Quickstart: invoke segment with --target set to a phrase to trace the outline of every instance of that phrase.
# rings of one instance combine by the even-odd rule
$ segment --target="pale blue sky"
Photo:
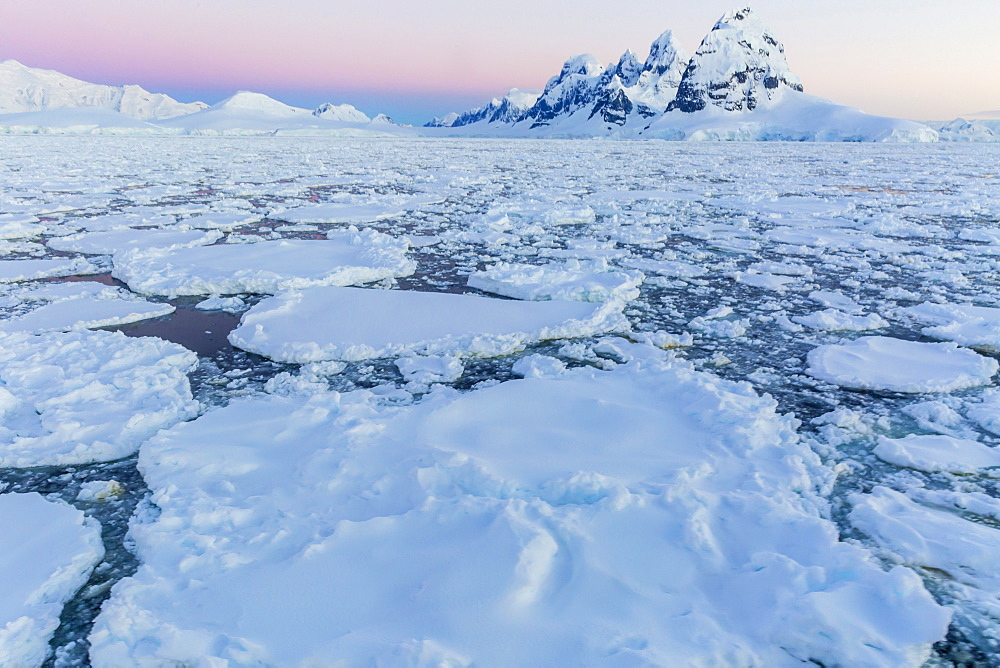
[[[344,2],[313,0],[42,0],[8,7],[0,27],[0,59],[14,58],[32,66],[53,68],[81,78],[104,83],[138,83],[149,89],[214,103],[236,89],[258,90],[295,104],[313,106],[324,101],[352,103],[370,113],[386,112],[405,122],[421,122],[435,115],[480,104],[512,87],[541,87],[569,56],[588,52],[610,62],[628,47],[644,58],[650,42],[664,29],[672,29],[691,52],[721,14],[741,3],[730,0],[635,0],[626,4],[592,0],[508,0],[502,4],[451,0]],[[807,91],[875,113],[922,119],[945,119],[986,109],[1000,109],[1000,0],[953,0],[947,3],[897,0],[818,2],[759,0],[751,4],[784,43],[791,67],[800,75]]]

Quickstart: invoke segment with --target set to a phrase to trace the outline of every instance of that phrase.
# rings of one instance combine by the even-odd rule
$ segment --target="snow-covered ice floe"
[[[874,452],[880,459],[898,466],[912,468],[932,473],[942,471],[963,474],[976,473],[983,469],[1000,469],[1000,450],[976,441],[944,435],[911,435],[900,439],[880,438]],[[995,475],[1000,476],[1000,471]]]
[[[56,258],[47,259],[0,260],[0,283],[6,283],[32,280],[36,279],[98,273],[99,270],[85,258]]]
[[[13,293],[13,298],[33,306],[31,310],[8,319],[0,320],[0,332],[11,332],[15,331],[41,333],[55,331],[64,331],[121,325],[174,313],[175,307],[169,304],[149,302],[120,289],[89,281],[80,281],[69,283],[56,283],[37,288]]]
[[[903,309],[904,313],[917,320],[931,325],[921,330],[925,335],[937,339],[946,340],[992,353],[1000,353],[1000,308],[977,306],[969,304],[939,304],[927,302],[919,305]]]
[[[171,250],[210,244],[222,237],[222,233],[216,230],[132,229],[127,228],[100,232],[87,232],[50,239],[46,244],[51,248],[62,251],[72,251],[89,254],[111,254],[132,249],[148,249]]]
[[[998,369],[997,361],[951,343],[925,343],[902,340],[889,337],[863,337],[851,342],[818,346],[808,354],[808,373],[816,378],[848,388],[913,393],[947,392],[989,384]]]
[[[49,641],[58,626],[63,606],[86,581],[91,571],[104,554],[100,528],[96,521],[85,518],[82,512],[61,501],[51,501],[37,493],[21,494],[0,494],[0,571],[3,575],[2,594],[0,598],[0,664],[13,667],[42,665],[49,653]]]
[[[777,415],[775,401],[651,350],[644,358],[605,372],[583,367],[551,377],[511,381],[469,393],[440,390],[414,406],[380,408],[367,392],[245,399],[159,434],[142,446],[139,463],[159,511],[137,516],[131,529],[142,564],[135,575],[120,582],[99,615],[91,641],[95,666],[223,661],[248,664],[614,665],[918,665],[946,630],[951,614],[932,600],[917,575],[902,566],[886,570],[858,546],[841,542],[817,487],[829,473],[795,432],[795,420]]]
[[[114,256],[114,276],[128,284],[131,289],[139,293],[171,296],[258,293],[272,294],[285,290],[321,285],[352,285],[411,275],[417,265],[406,256],[408,242],[372,231],[345,231],[330,234],[329,240],[287,240],[207,246],[161,251],[128,251]]]
[[[552,299],[597,302],[636,299],[640,293],[638,288],[645,276],[639,272],[610,271],[606,261],[583,262],[571,260],[563,264],[535,265],[500,263],[469,275],[468,286],[487,292],[518,299],[537,300],[548,300]]]
[[[192,396],[186,373],[198,364],[195,354],[176,344],[153,338],[130,338],[118,332],[84,331],[38,335],[0,332],[0,467],[65,465],[117,459],[135,452],[141,443],[160,429],[197,415],[199,406]]]
[[[582,337],[628,329],[628,323],[622,313],[622,302],[593,303],[565,301],[516,301],[457,294],[339,287],[317,287],[284,293],[264,300],[243,315],[240,326],[230,332],[229,339],[234,346],[283,362],[310,362],[335,359],[349,361],[396,356],[411,353],[495,356],[517,351],[529,343],[541,340]]]

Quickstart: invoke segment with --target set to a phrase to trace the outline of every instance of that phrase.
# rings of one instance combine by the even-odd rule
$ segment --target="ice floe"
[[[160,429],[194,416],[200,407],[192,396],[186,373],[198,363],[195,355],[181,346],[154,338],[130,338],[120,333],[96,331],[34,335],[8,332],[0,335],[0,467],[58,465],[113,460],[133,453],[141,443]]]
[[[220,661],[285,665],[347,663],[547,665],[603,663],[789,665],[807,661],[859,665],[918,665],[947,627],[950,612],[935,603],[912,571],[898,567],[886,571],[859,547],[841,542],[814,487],[823,467],[796,435],[794,421],[776,415],[774,402],[748,388],[694,371],[685,362],[649,358],[606,372],[582,368],[554,377],[512,381],[463,395],[438,392],[416,406],[378,409],[362,394],[241,400],[160,434],[142,446],[140,465],[159,511],[137,516],[131,529],[142,564],[136,574],[117,585],[94,627],[91,656],[96,665]]]
[[[969,304],[950,304],[924,303],[919,305],[906,308],[904,312],[912,318],[930,325],[922,330],[925,335],[937,339],[946,340],[994,353],[1000,352],[1000,308],[977,306]]]
[[[978,473],[981,469],[994,468],[1000,469],[1000,450],[976,441],[943,435],[911,435],[900,439],[881,438],[874,451],[879,458],[896,465],[931,472],[942,471],[967,474]],[[1000,478],[1000,470],[995,474]]]
[[[810,351],[808,373],[819,379],[849,388],[912,393],[948,392],[988,384],[998,369],[997,361],[951,343],[925,343],[902,340],[889,337],[863,337],[846,343],[823,345]]]
[[[639,272],[622,272],[610,271],[607,262],[602,260],[587,262],[571,260],[563,264],[535,265],[500,263],[469,275],[468,285],[483,291],[518,299],[535,300],[573,300],[595,302],[635,299],[640,294],[638,288],[645,276]]]
[[[595,303],[560,301],[527,302],[443,293],[330,287],[318,287],[284,293],[264,300],[245,313],[239,327],[230,332],[229,339],[235,346],[280,361],[301,363],[332,359],[357,360],[403,355],[407,353],[494,356],[513,352],[534,341],[588,336],[627,329],[628,325],[619,302]]]
[[[2,592],[0,596],[0,662],[8,666],[41,666],[50,652],[49,641],[58,626],[63,606],[86,581],[91,571],[104,554],[100,528],[97,522],[86,518],[82,512],[63,502],[50,500],[37,493],[15,494],[0,494],[0,573],[4,574]]]
[[[127,251],[115,256],[114,276],[128,284],[135,292],[170,296],[257,293],[273,294],[285,290],[321,285],[353,285],[409,275],[415,271],[416,264],[405,256],[409,243],[372,231],[334,233],[329,240],[290,240],[268,241],[252,244],[217,245],[161,251]]]
[[[0,260],[0,283],[16,282],[47,278],[97,273],[99,270],[85,258],[59,258],[50,259]]]
[[[101,232],[89,232],[53,238],[46,242],[52,249],[63,251],[72,251],[89,254],[112,254],[131,249],[157,249],[166,251],[210,244],[222,237],[222,233],[216,230],[207,231],[199,230],[157,229],[130,229],[126,228]]]

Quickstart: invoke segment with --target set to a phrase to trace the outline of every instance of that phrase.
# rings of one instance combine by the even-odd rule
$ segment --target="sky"
[[[44,0],[9,3],[0,22],[0,60],[13,58],[28,66],[54,69],[84,80],[108,84],[132,83],[188,101],[216,102],[238,90],[260,91],[290,104],[313,108],[324,102],[349,103],[370,114],[387,113],[399,122],[421,124],[434,116],[479,106],[512,87],[541,88],[569,56],[588,52],[609,63],[629,48],[644,58],[652,41],[663,31],[671,28],[691,54],[722,13],[740,5],[742,0],[633,0],[624,4],[597,0],[506,0],[502,3],[471,0]],[[1000,0],[755,0],[751,6],[784,44],[788,60],[808,92],[876,114],[924,120],[947,120],[963,114],[1000,109]]]

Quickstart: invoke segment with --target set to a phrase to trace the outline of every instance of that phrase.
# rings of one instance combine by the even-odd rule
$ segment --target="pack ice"
[[[3,575],[3,594],[0,598],[0,658],[5,666],[41,666],[48,654],[50,639],[58,626],[63,605],[86,581],[91,571],[104,554],[99,525],[80,511],[61,501],[51,501],[37,493],[22,494],[0,494],[0,571]]]
[[[775,403],[740,385],[695,370],[685,362],[650,352],[610,372],[581,367],[552,377],[512,381],[464,394],[443,390],[410,407],[379,407],[366,392],[244,399],[155,436],[141,448],[139,464],[159,510],[136,518],[131,529],[143,565],[117,586],[95,625],[90,656],[96,665],[228,661],[239,664],[568,665],[800,665],[805,662],[879,666],[918,665],[947,627],[950,614],[932,600],[913,571],[900,567],[885,570],[857,546],[842,542],[814,485],[827,474],[814,454],[795,434],[795,420],[775,414]]]

